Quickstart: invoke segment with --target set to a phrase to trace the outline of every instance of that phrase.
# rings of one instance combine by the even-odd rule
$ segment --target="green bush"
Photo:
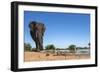
[[[55,50],[55,47],[52,43],[51,45],[47,45],[45,48],[45,50]]]
[[[24,43],[24,51],[31,51],[32,47],[29,43]]]
[[[71,53],[75,53],[76,47],[76,45],[70,45],[68,49],[69,49]]]

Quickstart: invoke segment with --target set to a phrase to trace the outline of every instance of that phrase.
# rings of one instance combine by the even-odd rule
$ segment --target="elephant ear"
[[[29,23],[29,26],[30,30],[34,30],[36,25],[36,21],[33,21]]]

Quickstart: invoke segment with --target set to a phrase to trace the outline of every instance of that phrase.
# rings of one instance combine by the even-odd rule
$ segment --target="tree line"
[[[77,49],[89,49],[90,47],[90,43],[88,43],[88,47],[78,47],[75,45],[73,44],[68,46],[70,47],[66,48],[63,48],[64,49],[71,50],[69,51],[74,53]],[[37,49],[36,48],[32,48],[32,46],[28,43],[24,43],[24,51],[28,51],[32,52],[33,51],[37,51]],[[52,50],[52,51],[61,49],[61,48],[57,48],[52,44],[50,44],[44,47],[46,48],[43,50]]]

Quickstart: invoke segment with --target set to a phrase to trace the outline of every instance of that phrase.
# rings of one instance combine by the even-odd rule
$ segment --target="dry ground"
[[[65,60],[78,59],[89,59],[91,57],[88,55],[79,55],[71,54],[61,55],[57,55],[49,53],[49,56],[47,53],[37,52],[24,52],[24,60],[25,62],[34,61],[45,61],[58,60]]]

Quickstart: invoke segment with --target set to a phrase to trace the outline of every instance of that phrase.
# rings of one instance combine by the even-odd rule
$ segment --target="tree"
[[[24,43],[24,50],[27,51],[31,51],[32,46],[28,43]]]
[[[55,50],[55,47],[52,43],[51,45],[47,45],[45,48],[45,50]]]
[[[69,49],[71,53],[75,53],[76,49],[76,45],[70,45],[68,49]]]
[[[55,51],[55,47],[52,43],[51,45],[47,45],[45,48],[45,51],[46,49],[48,53],[49,52],[54,53]]]

